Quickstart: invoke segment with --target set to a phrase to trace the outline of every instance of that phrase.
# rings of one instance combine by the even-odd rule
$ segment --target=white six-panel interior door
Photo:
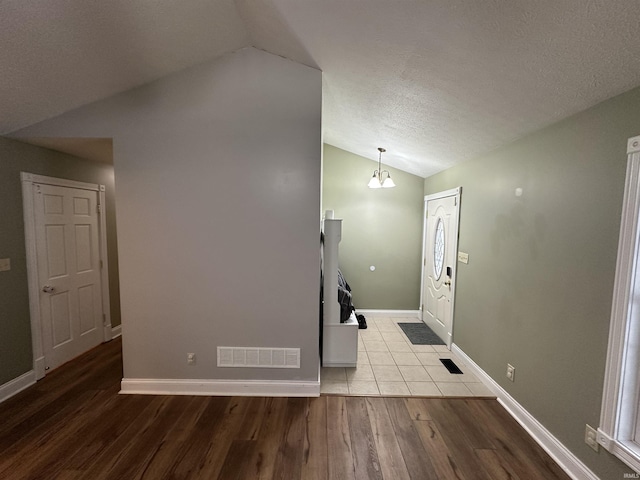
[[[99,344],[107,338],[106,328],[109,323],[104,307],[108,304],[108,292],[104,270],[106,247],[102,233],[105,225],[100,216],[101,200],[104,195],[104,189],[97,185],[34,176],[29,176],[28,189],[23,186],[25,205],[25,219],[28,255],[32,328],[34,336],[34,363],[42,363],[40,370],[54,369]],[[32,180],[43,180],[48,183],[41,183]]]

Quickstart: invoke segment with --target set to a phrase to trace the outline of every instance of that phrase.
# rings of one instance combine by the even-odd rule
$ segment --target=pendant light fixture
[[[379,155],[379,162],[378,169],[374,171],[373,175],[368,184],[368,187],[376,189],[379,188],[391,188],[396,186],[394,182],[391,178],[389,170],[381,170],[381,155],[386,151],[383,147],[378,147]],[[386,179],[385,177],[383,181],[384,174],[386,174]]]

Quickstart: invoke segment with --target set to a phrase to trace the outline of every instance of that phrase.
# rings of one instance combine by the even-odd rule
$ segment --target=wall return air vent
[[[300,348],[272,348],[250,347],[225,347],[219,346],[217,349],[217,367],[224,367],[271,368],[300,368]]]

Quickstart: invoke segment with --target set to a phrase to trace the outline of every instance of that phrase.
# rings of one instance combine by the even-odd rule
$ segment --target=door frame
[[[640,315],[635,304],[640,277],[640,135],[627,139],[627,165],[613,293],[605,373],[601,408],[600,423],[596,437],[597,443],[636,471],[640,468],[640,442],[634,438],[638,420],[640,396],[639,376],[640,368],[640,347],[637,340],[640,329]]]
[[[98,202],[99,248],[101,271],[101,282],[103,325],[103,342],[112,339],[111,325],[107,245],[106,236],[106,217],[105,186],[101,185],[39,175],[21,171],[26,252],[27,273],[33,356],[33,367],[37,381],[45,376],[45,363],[42,336],[42,322],[40,306],[40,289],[36,245],[35,208],[33,195],[34,191],[33,184],[40,184],[94,191],[98,192]]]
[[[461,198],[462,186],[424,196],[423,219],[422,265],[421,272],[420,303],[419,307],[420,313],[420,318],[424,323],[424,296],[426,257],[425,253],[427,244],[427,204],[430,201],[452,196],[456,197],[456,209],[451,228],[455,239],[454,261],[452,267],[453,272],[451,290],[451,330],[452,334],[450,339],[442,339],[447,342],[447,346],[450,350],[453,340],[454,309],[455,305],[455,293],[457,281],[457,263],[459,236],[460,200]]]

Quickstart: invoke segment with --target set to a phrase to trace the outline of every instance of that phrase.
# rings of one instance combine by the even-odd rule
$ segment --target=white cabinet
[[[338,261],[339,243],[341,239],[342,219],[325,218],[323,227],[324,235],[324,265],[323,288],[324,294],[323,317],[323,367],[355,367],[357,363],[358,333],[358,323],[353,311],[347,323],[340,323],[340,306],[338,302]]]

